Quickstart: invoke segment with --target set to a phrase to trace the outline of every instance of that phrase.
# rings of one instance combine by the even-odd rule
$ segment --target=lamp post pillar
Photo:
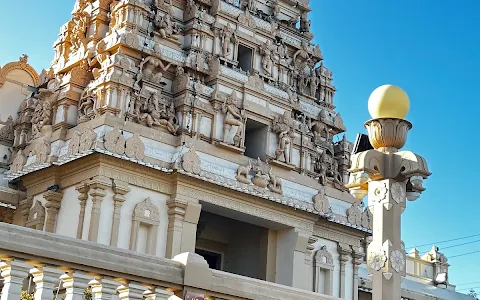
[[[409,151],[398,151],[405,145],[408,131],[412,128],[412,124],[404,119],[409,110],[409,100],[407,95],[398,87],[388,85],[377,88],[369,98],[369,111],[373,118],[365,123],[368,133],[370,143],[374,149],[363,151],[353,155],[349,182],[346,186],[354,197],[361,199],[368,195],[368,206],[373,216],[373,229],[372,240],[367,250],[367,264],[373,278],[372,289],[372,300],[401,300],[401,285],[402,279],[406,274],[405,270],[406,258],[405,248],[401,240],[401,215],[406,207],[406,200],[415,201],[424,190],[422,183],[430,174],[426,162],[421,156]]]

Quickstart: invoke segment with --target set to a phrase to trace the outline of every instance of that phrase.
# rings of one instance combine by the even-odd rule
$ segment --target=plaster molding
[[[260,200],[255,203],[248,203],[247,201],[225,195],[224,191],[215,186],[210,186],[207,193],[207,189],[202,190],[186,186],[177,186],[177,194],[178,194],[201,201],[207,202],[219,206],[265,219],[296,228],[309,232],[313,232],[313,222],[306,222],[299,218],[292,217],[291,212],[284,208],[267,205],[268,202]],[[241,197],[245,199],[246,197]]]
[[[11,71],[16,70],[22,70],[28,73],[31,77],[33,81],[35,86],[39,83],[39,75],[35,70],[35,69],[28,64],[28,56],[24,55],[16,62],[12,62],[8,63],[0,69],[0,89],[4,85],[7,78],[7,76]]]

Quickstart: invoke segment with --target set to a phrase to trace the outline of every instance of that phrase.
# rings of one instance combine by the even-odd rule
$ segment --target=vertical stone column
[[[91,287],[92,296],[93,300],[111,300],[112,294],[116,293],[115,292],[114,290],[111,290],[105,287],[103,281],[103,277],[99,275],[95,274],[92,274],[94,278],[89,282],[89,286]]]
[[[358,295],[359,277],[358,273],[359,267],[362,263],[364,258],[364,252],[359,250],[362,249],[358,247],[356,248],[355,248],[352,256],[353,268],[353,295],[352,299],[354,300],[358,300]]]
[[[122,278],[117,278],[114,280],[120,283],[120,284],[116,289],[118,296],[121,300],[128,300],[130,296],[130,292],[129,283],[128,281]]]
[[[405,252],[402,248],[400,235],[402,206],[406,200],[406,187],[404,182],[397,181],[393,179],[386,179],[379,181],[372,181],[368,183],[369,205],[373,207],[374,212],[373,217],[373,238],[368,248],[368,266],[373,274],[373,281],[372,285],[373,289],[372,300],[391,299],[400,299],[401,295],[401,279],[405,272]]]
[[[88,192],[90,188],[88,184],[86,183],[82,183],[76,186],[77,193],[78,192],[79,193],[78,198],[80,205],[79,219],[77,229],[77,233],[76,237],[81,240],[83,236],[83,230],[85,218],[85,211],[86,203],[88,199]]]
[[[345,298],[346,296],[346,276],[345,267],[349,259],[352,252],[350,246],[342,243],[338,243],[338,249],[340,265],[340,298]]]
[[[1,277],[3,278],[3,287],[1,291],[1,300],[19,300],[22,290],[23,281],[28,275],[29,270],[28,265],[24,262],[11,259],[7,259],[3,258],[0,264]]]
[[[114,204],[113,220],[112,223],[111,239],[110,246],[117,246],[118,240],[119,228],[121,216],[121,209],[123,204],[126,200],[125,194],[127,194],[130,190],[128,183],[116,180],[113,185],[112,188],[115,195],[113,196]]]
[[[167,249],[167,257],[172,258],[178,254],[188,252],[195,252],[196,234],[197,226],[201,210],[201,205],[197,203],[181,199],[178,198],[167,200],[168,216]]]
[[[106,195],[106,190],[111,184],[111,180],[103,176],[97,176],[89,182],[90,188],[90,195],[92,198],[92,208],[90,222],[88,241],[92,241],[97,242],[98,236],[99,225],[101,209],[101,204],[103,200]]]
[[[30,270],[30,273],[33,277],[33,281],[35,284],[34,300],[52,299],[57,292],[56,287],[58,287],[60,283],[60,277],[62,273],[60,270],[43,266],[36,266]]]
[[[55,232],[55,229],[56,221],[63,197],[63,194],[59,192],[50,191],[46,191],[43,196],[46,201],[45,204],[46,211],[45,230],[47,232]]]
[[[64,274],[59,277],[66,291],[65,294],[65,300],[84,300],[84,292],[87,287],[88,289],[88,281],[86,276],[82,276],[72,270],[67,269]]]

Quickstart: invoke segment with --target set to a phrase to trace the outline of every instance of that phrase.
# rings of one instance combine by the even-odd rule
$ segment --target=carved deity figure
[[[87,47],[86,38],[89,14],[84,11],[77,11],[73,13],[73,19],[69,22],[69,26],[71,30],[70,38],[69,38],[71,45],[70,49],[72,53],[79,51],[86,51]]]
[[[322,185],[326,185],[327,181],[327,171],[329,164],[329,160],[325,150],[324,150],[321,155],[317,156],[314,169],[319,175],[319,183]]]
[[[315,71],[312,69],[310,73],[309,84],[310,82],[310,93],[309,93],[311,97],[315,97],[316,95],[319,83],[319,79],[316,75]]]
[[[159,84],[163,77],[163,72],[167,71],[171,64],[171,63],[164,65],[162,61],[162,57],[160,53],[160,48],[157,43],[154,47],[154,55],[151,55],[143,59],[139,67],[139,73],[137,74],[137,78],[134,86],[138,88],[138,83],[142,80],[150,81],[155,84]]]
[[[230,42],[236,43],[237,37],[236,39],[236,34],[230,26],[229,23],[222,31],[221,39],[222,57],[226,57],[230,56],[231,52]]]
[[[240,146],[240,141],[244,122],[245,118],[245,111],[239,107],[237,99],[237,95],[235,91],[232,91],[231,95],[225,99],[225,101],[222,106],[222,111],[226,114],[224,122],[224,129],[223,142],[228,144],[228,137],[231,133],[235,132],[234,141],[234,145],[238,147]]]
[[[50,98],[54,93],[53,91],[46,89],[40,89],[37,102],[35,108],[31,121],[32,125],[32,137],[35,138],[41,136],[41,129],[46,125],[50,125],[52,120],[52,103]]]
[[[330,134],[329,129],[325,123],[325,113],[323,110],[319,113],[318,120],[313,121],[313,123],[310,119],[309,128],[312,132],[314,134],[314,138],[315,144],[319,144],[322,139],[322,137],[326,139],[328,142],[330,139]]]
[[[93,75],[95,80],[106,74],[107,70],[107,69],[111,64],[110,53],[106,51],[105,50],[106,45],[104,41],[102,40],[96,44],[96,55],[91,55],[94,56],[87,60],[90,67],[95,67],[91,70]],[[98,65],[99,63],[100,67],[100,68],[94,66]]]
[[[160,92],[154,92],[147,100],[142,103],[139,103],[140,101],[138,97],[135,104],[135,114],[138,122],[147,125],[148,127],[159,126],[165,126],[169,132],[175,135],[177,132],[179,127],[178,122],[176,115],[174,103],[172,102],[168,105],[163,97],[162,97]],[[161,102],[163,103],[163,107],[161,107]]]
[[[298,74],[297,78],[297,82],[300,94],[306,94],[307,91],[306,90],[308,85],[309,79],[309,78],[305,73],[303,69],[302,68]]]
[[[336,159],[333,159],[331,167],[331,174],[335,183],[341,186],[343,186],[342,181],[343,183],[343,179],[342,176],[339,171],[339,168],[338,163]]]
[[[262,55],[263,55],[262,60],[262,66],[264,71],[268,76],[272,76],[272,63],[273,65],[272,58],[272,45],[270,40],[268,40],[261,48],[260,50]]]
[[[277,160],[283,159],[286,164],[291,164],[291,146],[293,141],[294,135],[294,121],[291,116],[291,112],[285,111],[282,117],[275,116],[273,126],[273,131],[277,133],[278,137],[278,145],[277,149],[275,153]]]
[[[179,38],[180,28],[178,28],[176,23],[172,21],[172,17],[171,12],[169,9],[169,13],[162,16],[158,13],[156,14],[154,22],[155,25],[162,38],[170,38],[177,39]]]
[[[312,21],[308,20],[307,12],[306,11],[302,13],[300,19],[300,31],[303,32],[310,32],[311,22]]]
[[[80,122],[89,120],[88,119],[88,114],[93,111],[94,111],[95,107],[95,103],[97,99],[97,96],[92,89],[88,86],[87,86],[82,93],[80,97],[79,105],[78,110],[78,121]]]
[[[309,55],[308,48],[308,44],[304,41],[302,41],[300,49],[296,51],[296,52],[293,57],[292,64],[297,67],[301,70],[305,68],[310,58]]]
[[[281,179],[274,175],[271,168],[270,169],[268,174],[269,178],[269,182],[267,187],[268,187],[270,191],[275,192],[273,193],[283,194],[282,184]]]
[[[242,0],[241,3],[241,7],[244,9],[246,9],[251,12],[256,12],[257,10],[257,0]]]

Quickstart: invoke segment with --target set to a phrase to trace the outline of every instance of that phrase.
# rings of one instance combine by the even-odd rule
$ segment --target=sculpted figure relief
[[[137,78],[135,84],[134,83],[135,88],[139,89],[138,83],[142,80],[148,81],[159,85],[163,77],[163,72],[167,71],[171,65],[171,63],[164,65],[162,61],[162,57],[160,51],[160,47],[157,43],[154,47],[154,55],[151,55],[143,59],[139,67],[139,73],[137,74]]]
[[[40,89],[37,102],[35,108],[32,119],[31,118],[32,126],[32,138],[36,138],[42,135],[41,130],[45,125],[51,125],[52,119],[52,107],[53,105],[51,97],[55,94],[53,91],[46,89]]]
[[[227,25],[222,31],[221,36],[222,56],[226,58],[226,57],[230,56],[231,52],[230,42],[236,43],[237,39],[236,34],[230,26],[228,23]]]
[[[240,147],[240,143],[243,126],[245,119],[245,111],[239,107],[236,91],[232,91],[231,95],[225,99],[225,101],[222,106],[222,110],[224,114],[226,114],[224,122],[224,131],[223,142],[228,144],[228,136],[234,133],[233,143],[236,147]]]
[[[272,64],[273,66],[272,57],[272,45],[270,40],[269,40],[261,47],[260,51],[263,56],[262,59],[262,66],[264,71],[268,76],[272,76]]]
[[[14,124],[13,117],[10,115],[7,119],[7,121],[1,121],[0,119],[0,124],[3,125],[4,125],[0,130],[0,139],[1,139],[13,142],[14,138]]]
[[[175,107],[173,102],[167,105],[165,99],[161,96],[160,92],[154,92],[145,102],[141,103],[135,103],[136,113],[135,111],[136,118],[139,123],[147,125],[148,127],[159,126],[165,126],[170,133],[176,135],[179,127],[178,122],[176,116]],[[163,108],[160,108],[160,102],[164,103],[163,104]],[[137,101],[141,101],[138,98]]]
[[[97,79],[106,74],[107,70],[107,68],[111,65],[110,54],[109,52],[105,51],[106,43],[102,40],[101,40],[97,43],[96,48],[96,55],[91,55],[94,57],[88,58],[88,63],[90,67],[95,67],[92,69],[92,73],[94,77],[94,79]],[[99,63],[100,67],[100,68],[94,66],[98,65]]]
[[[277,149],[275,153],[277,161],[283,159],[284,163],[291,164],[291,146],[293,141],[294,135],[294,121],[291,116],[291,112],[285,111],[282,117],[275,116],[273,123],[273,131],[277,133],[278,137],[278,145]]]
[[[314,135],[314,140],[316,144],[319,144],[323,137],[327,141],[331,140],[330,139],[330,134],[329,129],[325,123],[324,111],[323,110],[319,113],[318,120],[314,120],[313,123],[310,119],[309,127],[312,132]]]
[[[312,97],[316,97],[316,95],[319,83],[319,79],[316,75],[315,71],[312,69],[310,73],[309,83],[310,85],[310,91],[309,95]]]
[[[292,64],[296,67],[297,67],[301,70],[302,70],[306,67],[309,60],[310,59],[308,49],[308,44],[304,41],[302,41],[300,49],[296,51],[296,52],[293,57]]]
[[[171,10],[167,10],[170,12],[162,16],[158,13],[156,14],[154,22],[155,25],[162,38],[167,38],[178,39],[179,37],[180,29],[175,22],[172,21],[172,15]]]
[[[95,110],[95,104],[97,99],[97,95],[95,91],[90,88],[90,86],[87,86],[81,94],[78,109],[78,123],[84,122],[89,120],[89,114]]]
[[[311,22],[312,21],[308,20],[308,14],[306,11],[302,13],[300,19],[300,31],[303,32],[310,32]]]

